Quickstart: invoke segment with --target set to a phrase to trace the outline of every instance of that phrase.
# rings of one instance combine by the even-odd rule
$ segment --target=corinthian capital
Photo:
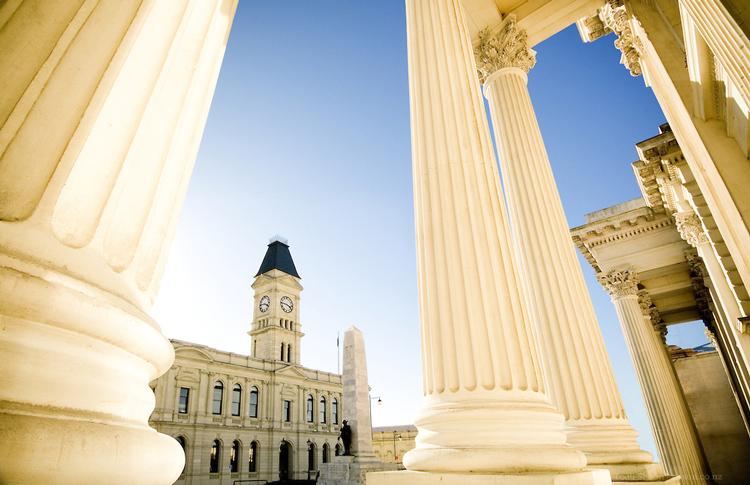
[[[617,49],[621,51],[621,62],[630,72],[632,76],[639,76],[642,72],[640,64],[640,58],[639,51],[643,50],[640,39],[635,36],[630,26],[628,15],[623,0],[608,0],[605,4],[599,11],[599,16],[603,24],[605,29],[612,31],[618,36],[614,43]]]
[[[677,229],[681,236],[687,243],[696,248],[701,245],[708,243],[708,239],[703,228],[701,221],[695,213],[691,212],[683,212],[675,215],[675,221]]]
[[[528,46],[527,34],[525,30],[518,28],[514,15],[507,15],[497,27],[483,29],[479,34],[479,41],[474,50],[479,77],[482,84],[493,73],[500,69],[510,67],[516,67],[528,72],[535,64],[535,54]]]
[[[632,270],[626,268],[621,270],[613,270],[606,273],[599,273],[596,278],[602,286],[606,289],[613,299],[621,298],[626,296],[637,295],[638,291],[637,287],[638,283],[637,274]]]

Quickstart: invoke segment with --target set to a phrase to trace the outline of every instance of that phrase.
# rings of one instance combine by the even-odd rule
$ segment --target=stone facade
[[[415,426],[410,425],[397,426],[373,427],[373,448],[376,455],[381,461],[388,463],[402,463],[404,454],[415,447],[415,441],[417,430]]]
[[[230,484],[235,480],[273,480],[285,477],[302,479],[315,476],[321,464],[331,461],[337,452],[339,428],[344,416],[341,375],[309,369],[299,365],[301,326],[298,316],[301,286],[298,278],[285,271],[297,271],[281,265],[271,265],[267,271],[258,274],[253,285],[255,292],[255,309],[251,337],[256,356],[240,355],[174,339],[175,361],[171,368],[152,384],[157,404],[149,422],[157,430],[176,439],[185,451],[186,463],[177,483],[192,484]],[[288,254],[288,248],[278,248],[278,240],[270,243],[267,255],[279,249]]]

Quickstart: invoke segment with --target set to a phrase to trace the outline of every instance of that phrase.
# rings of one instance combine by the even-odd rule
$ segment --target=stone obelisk
[[[365,347],[363,333],[354,325],[346,330],[344,337],[343,368],[343,416],[352,430],[350,456],[336,456],[332,463],[322,464],[318,485],[364,485],[366,474],[370,472],[394,470],[399,467],[395,464],[381,462],[373,452],[370,400]]]
[[[343,414],[352,430],[351,453],[360,461],[374,460],[375,456],[373,451],[372,440],[370,399],[364,339],[362,332],[354,325],[345,331],[344,339],[343,362]]]

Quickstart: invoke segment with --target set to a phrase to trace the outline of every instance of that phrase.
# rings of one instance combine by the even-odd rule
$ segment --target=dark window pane
[[[214,387],[213,400],[212,413],[216,415],[220,415],[222,411],[223,397],[223,385],[221,382],[217,382]]]
[[[184,414],[188,412],[189,392],[190,388],[181,387],[179,395],[178,412]]]
[[[257,388],[253,387],[250,393],[249,404],[249,416],[257,419],[258,413],[258,392]]]

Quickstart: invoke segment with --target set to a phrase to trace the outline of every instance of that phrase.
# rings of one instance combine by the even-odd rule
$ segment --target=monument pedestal
[[[399,469],[399,465],[395,463],[385,463],[380,461],[374,456],[361,457],[349,456],[336,456],[331,463],[322,464],[320,467],[320,476],[317,483],[320,485],[364,485],[366,481],[366,476],[375,472],[388,473]]]
[[[367,474],[367,485],[433,485],[438,483],[442,485],[611,485],[609,473],[605,470],[585,470],[578,472],[566,472],[542,474],[535,473],[531,474],[498,474],[448,473],[417,472],[413,471],[378,472]]]

